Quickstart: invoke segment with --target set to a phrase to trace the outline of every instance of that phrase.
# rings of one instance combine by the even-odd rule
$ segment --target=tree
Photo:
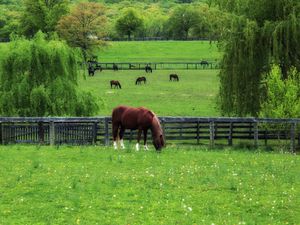
[[[281,71],[280,67],[277,65],[272,67],[271,71],[267,75],[264,81],[266,92],[266,100],[262,103],[262,107],[259,115],[262,117],[273,118],[300,118],[300,103],[299,99],[300,95],[300,74],[294,67],[289,71],[289,75],[287,79],[283,80]]]
[[[223,48],[224,54],[221,65],[220,78],[220,89],[219,93],[220,99],[220,108],[223,114],[244,116],[247,115],[257,116],[264,100],[262,97],[264,91],[261,87],[262,75],[270,70],[270,65],[273,61],[281,67],[282,79],[287,79],[289,70],[294,66],[299,72],[300,66],[299,56],[300,49],[300,45],[298,40],[300,40],[300,2],[297,0],[261,0],[257,1],[251,0],[240,0],[236,5],[232,5],[235,1],[227,0],[219,0],[221,5],[226,5],[230,10],[238,15],[233,16],[233,20],[230,27],[228,28],[229,32],[224,37]],[[226,2],[231,4],[225,4]]]
[[[195,9],[191,6],[184,5],[176,8],[172,13],[168,21],[168,24],[170,32],[175,39],[188,39],[189,33],[189,32],[199,21],[199,15]]]
[[[85,61],[86,61],[88,53],[92,51],[100,46],[104,43],[100,38],[104,37],[105,31],[106,22],[105,9],[103,5],[97,3],[93,3],[83,2],[85,3],[80,3],[75,6],[68,15],[62,17],[58,23],[57,30],[60,36],[68,42],[71,46],[75,47],[79,47],[82,51]]]
[[[142,27],[143,25],[143,21],[141,17],[137,12],[135,9],[132,8],[126,9],[119,19],[117,19],[116,24],[116,31],[122,35],[127,35],[129,41],[131,38],[132,34]]]
[[[45,33],[49,33],[55,31],[55,28],[60,18],[68,12],[68,0],[25,0],[24,5],[24,9],[21,20],[21,33],[28,37],[32,37],[40,30]]]
[[[18,39],[10,42],[7,50],[1,61],[0,74],[0,116],[87,116],[92,115],[99,109],[90,93],[80,92],[77,89],[77,73],[76,57],[74,51],[64,43],[59,41],[46,41],[43,33],[38,32],[33,40]]]

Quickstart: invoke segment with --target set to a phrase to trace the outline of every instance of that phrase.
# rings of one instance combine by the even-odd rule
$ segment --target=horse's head
[[[160,123],[157,117],[155,116],[154,115],[152,122],[152,130],[153,144],[155,148],[157,151],[161,151],[162,148],[165,147],[165,142],[162,128],[161,127]]]

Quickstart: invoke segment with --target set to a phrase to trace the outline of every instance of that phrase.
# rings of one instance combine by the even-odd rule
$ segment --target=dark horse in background
[[[147,64],[145,67],[145,72],[148,73],[152,73],[152,68]]]
[[[203,60],[200,62],[200,65],[204,68],[209,66],[209,63],[207,61]]]
[[[145,82],[143,83],[146,84],[146,77],[142,76],[143,77],[138,77],[136,80],[135,84],[138,85],[139,84],[140,86],[141,82]]]
[[[169,81],[179,81],[179,78],[177,74],[170,74],[169,77]]]
[[[119,130],[119,135],[121,148],[125,148],[123,141],[123,137],[124,135],[125,129],[138,130],[136,149],[138,152],[139,148],[139,144],[141,137],[142,130],[144,135],[144,149],[148,151],[147,142],[147,133],[149,128],[152,133],[153,144],[156,150],[159,151],[165,146],[165,142],[163,132],[159,120],[155,114],[151,111],[147,109],[142,107],[136,108],[125,106],[119,106],[114,108],[112,114],[112,122],[113,134],[114,148],[117,149],[117,140],[118,132]]]
[[[121,90],[121,85],[119,81],[115,80],[111,80],[110,83],[111,89],[114,85],[114,88],[120,88]]]
[[[113,69],[114,71],[118,71],[118,67],[114,62],[113,64]]]
[[[93,66],[89,65],[88,68],[88,72],[89,76],[94,76],[95,72],[95,68]]]

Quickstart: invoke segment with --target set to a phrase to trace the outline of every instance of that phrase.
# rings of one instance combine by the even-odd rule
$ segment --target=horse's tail
[[[136,86],[138,83],[138,78],[135,83]]]

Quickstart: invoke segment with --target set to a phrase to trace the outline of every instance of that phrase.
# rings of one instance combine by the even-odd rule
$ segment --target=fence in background
[[[200,62],[152,62],[152,63],[126,62],[112,63],[114,62],[101,63],[97,63],[97,65],[100,65],[102,69],[107,70],[113,70],[113,66],[115,65],[117,66],[119,70],[145,70],[145,66],[148,65],[154,70],[189,70],[210,69],[219,69],[219,62],[217,61],[207,61],[203,62],[199,61]]]
[[[213,147],[217,144],[228,145],[232,146],[235,141],[241,141],[246,140],[248,144],[257,147],[263,143],[265,145],[273,145],[278,141],[282,141],[289,145],[290,150],[294,152],[297,147],[300,147],[300,119],[268,119],[246,118],[214,118],[192,117],[160,117],[160,119],[167,143],[183,143],[185,142],[197,144],[207,144]],[[62,144],[81,145],[95,145],[97,144],[110,145],[112,137],[111,118],[107,117],[81,118],[24,118],[0,117],[0,144],[7,144],[25,143],[58,145]],[[137,136],[137,131],[126,130],[124,139],[135,140]]]

